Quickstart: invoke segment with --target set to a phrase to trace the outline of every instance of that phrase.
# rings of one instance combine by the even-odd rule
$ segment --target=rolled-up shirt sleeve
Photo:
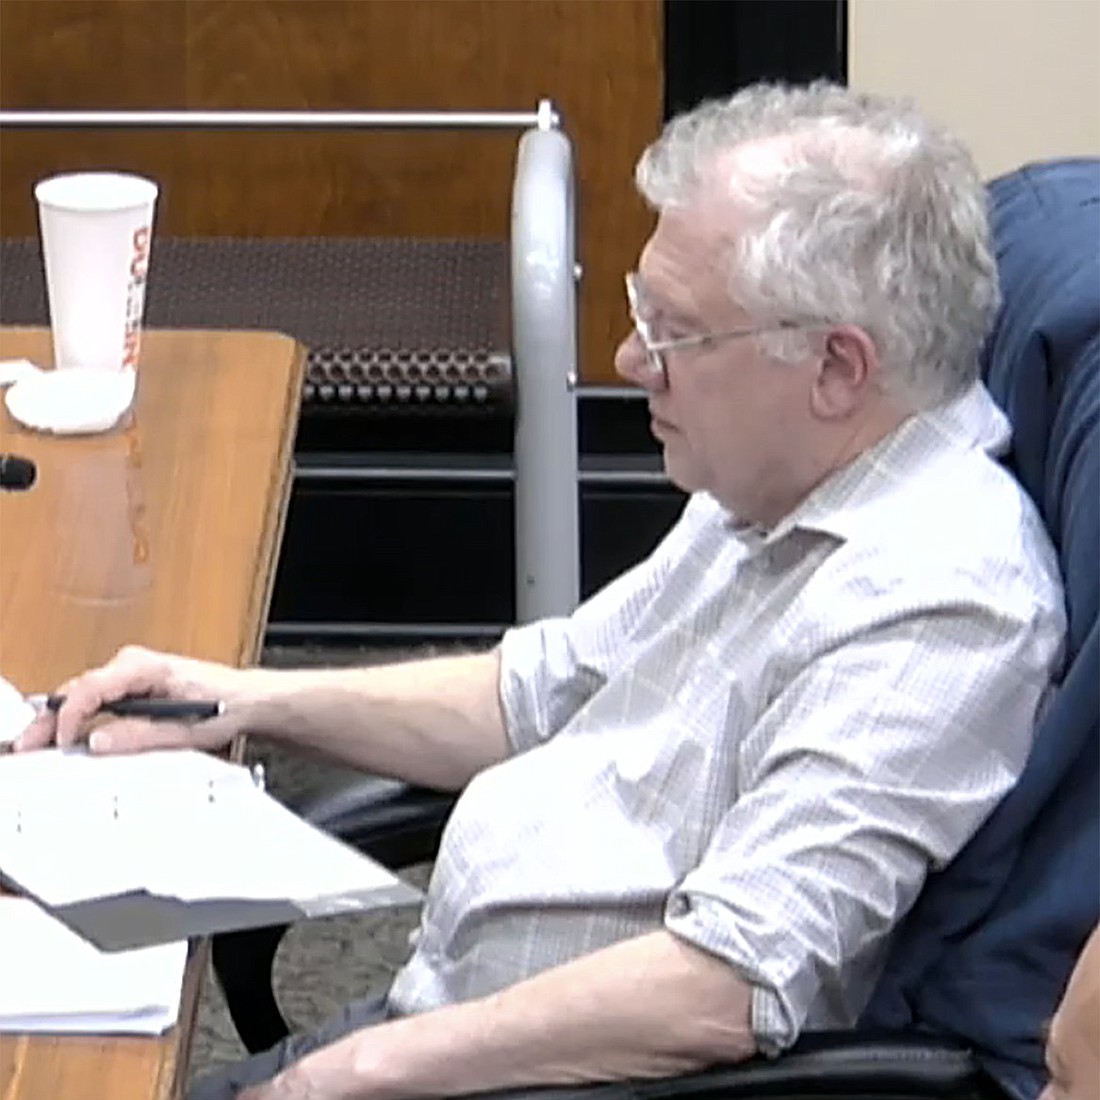
[[[855,1020],[874,981],[884,939],[914,902],[928,872],[949,862],[1018,778],[1030,748],[1036,712],[1048,684],[1062,623],[1055,611],[1035,615],[1032,608],[1008,608],[961,599],[922,610],[918,601],[808,665],[782,688],[741,743],[736,761],[738,797],[712,833],[700,863],[671,891],[664,919],[668,931],[729,962],[754,987],[753,1026],[761,1050],[779,1052],[815,1023],[810,1006],[829,1005],[829,1018]]]

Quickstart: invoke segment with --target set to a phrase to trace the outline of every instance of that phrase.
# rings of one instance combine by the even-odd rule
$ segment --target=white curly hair
[[[730,296],[743,309],[763,321],[851,323],[867,331],[880,353],[886,386],[918,407],[930,407],[963,392],[978,376],[978,351],[999,303],[997,272],[991,249],[984,188],[971,155],[960,141],[918,112],[912,103],[865,94],[822,81],[806,86],[755,84],[726,99],[709,101],[673,119],[637,163],[635,182],[655,210],[688,206],[707,185],[723,188],[739,218],[728,263]],[[810,352],[804,333],[759,336],[763,350],[781,361],[802,358]],[[768,138],[787,138],[770,149],[770,157],[748,160],[732,155],[739,147]]]

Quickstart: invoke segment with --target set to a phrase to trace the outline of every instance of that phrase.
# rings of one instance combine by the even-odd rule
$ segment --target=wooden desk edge
[[[235,335],[262,336],[293,345],[284,398],[283,429],[269,483],[263,528],[257,533],[258,563],[248,608],[249,635],[242,638],[240,651],[236,655],[238,665],[254,663],[260,655],[288,507],[293,475],[293,448],[297,426],[306,350],[302,344],[290,335],[272,330],[176,329],[148,328],[144,334],[155,339],[160,334],[231,332]],[[148,1040],[163,1047],[151,1085],[154,1100],[182,1097],[186,1087],[193,1033],[210,951],[208,939],[192,941],[183,981],[179,1016],[173,1028]],[[17,1046],[31,1041],[35,1035],[11,1034],[2,1037],[14,1042],[5,1044],[5,1058],[0,1061],[0,1085],[6,1098],[18,1084],[18,1067],[21,1061]],[[43,326],[4,325],[2,331],[13,335],[49,333]],[[242,759],[244,747],[243,739],[233,748],[233,759]],[[7,1062],[8,1053],[13,1057],[10,1068]],[[13,1077],[6,1078],[9,1067]]]
[[[300,406],[306,350],[300,342],[295,341],[294,363],[288,377],[285,398],[287,410],[278,461],[273,470],[263,536],[266,541],[266,568],[257,571],[250,610],[252,621],[256,623],[257,629],[247,651],[239,655],[239,664],[252,664],[260,658],[288,509],[294,472],[293,452]]]
[[[294,340],[295,349],[292,367],[288,374],[285,400],[287,409],[277,463],[273,467],[264,526],[259,543],[265,560],[263,569],[257,569],[248,616],[257,629],[238,655],[238,667],[255,663],[260,658],[293,479],[293,449],[299,413],[306,349],[299,341]],[[193,943],[185,978],[178,1027],[184,1026],[176,1046],[169,1098],[183,1097],[190,1064],[190,1052],[201,994],[210,954],[209,940],[205,938]],[[232,747],[229,755],[236,763],[243,761],[246,749],[246,738],[238,737]],[[281,333],[271,333],[289,339]]]

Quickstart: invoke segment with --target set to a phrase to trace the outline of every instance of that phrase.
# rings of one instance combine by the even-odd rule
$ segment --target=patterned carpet
[[[380,913],[315,919],[295,925],[283,940],[275,964],[275,989],[283,1014],[294,1029],[308,1029],[319,1024],[345,1002],[384,990],[409,953],[408,937],[416,922],[417,910],[408,908]],[[247,1053],[238,1038],[213,975],[208,972],[201,1001],[190,1066],[192,1079],[222,1064],[242,1058]],[[264,763],[269,791],[284,801],[295,801],[348,772],[262,745],[251,746],[250,757]],[[374,663],[403,656],[396,651],[292,651],[265,652],[265,664],[278,665]],[[420,889],[426,887],[430,866],[413,867],[404,877]]]

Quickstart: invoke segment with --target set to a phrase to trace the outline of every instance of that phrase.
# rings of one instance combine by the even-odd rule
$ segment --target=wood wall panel
[[[588,382],[610,381],[612,350],[625,325],[620,274],[633,264],[651,220],[631,186],[632,163],[660,126],[662,97],[662,0],[0,0],[0,102],[5,108],[408,109],[531,110],[541,96],[555,100],[577,149],[579,249],[586,273],[581,300],[581,371]],[[33,181],[50,172],[88,167],[117,167],[149,174],[163,185],[157,221],[161,232],[184,235],[319,235],[506,236],[516,134],[491,132],[317,133],[5,131],[0,140],[0,234],[34,233]]]

